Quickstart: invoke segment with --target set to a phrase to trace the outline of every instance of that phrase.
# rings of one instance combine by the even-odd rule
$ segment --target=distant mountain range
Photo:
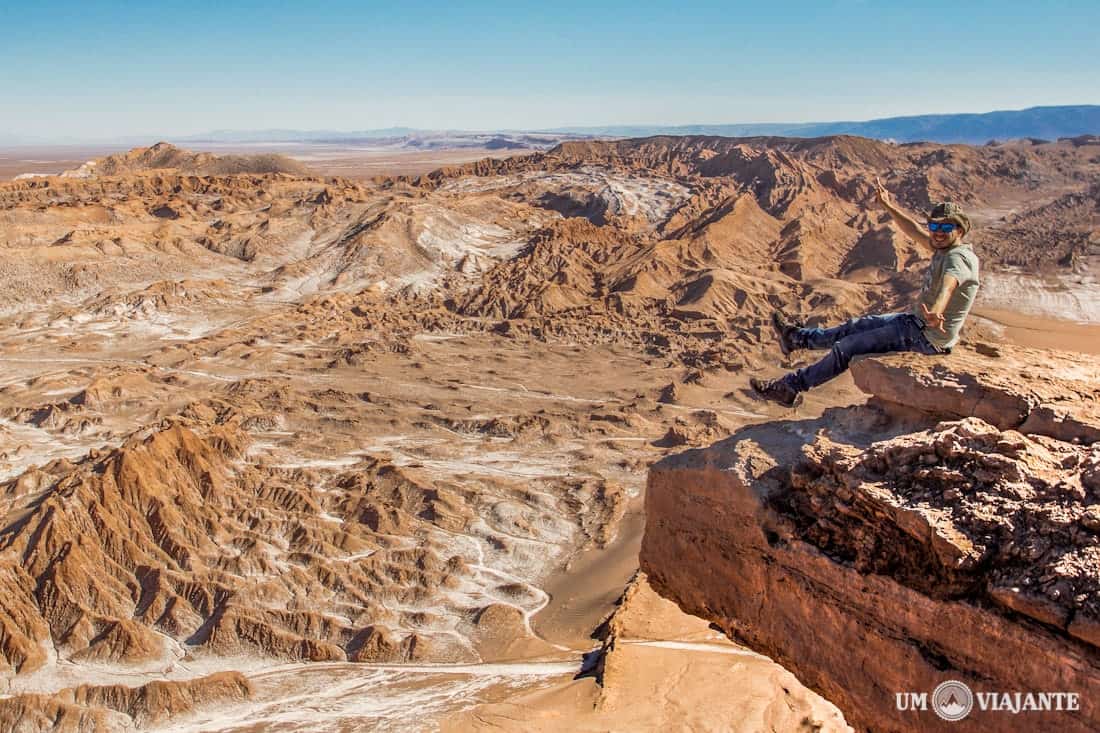
[[[719,124],[578,126],[533,130],[438,130],[398,127],[349,131],[277,129],[249,130],[217,130],[189,136],[163,136],[175,143],[214,143],[237,144],[293,143],[345,145],[359,143],[372,147],[404,147],[434,149],[455,147],[544,148],[569,138],[624,138],[660,135],[686,135],[815,137],[844,134],[900,142],[928,142],[982,144],[989,141],[1029,138],[1052,139],[1100,133],[1100,105],[1036,106],[1021,110],[893,117],[862,121],[783,123],[741,123]],[[0,130],[0,143],[11,145],[76,144],[78,140],[56,141],[3,134]],[[124,141],[136,144],[148,144],[149,139],[130,136]]]
[[[738,123],[726,124],[576,126],[541,130],[463,131],[430,130],[402,127],[357,131],[303,130],[218,131],[173,139],[179,142],[280,142],[347,143],[357,141],[405,141],[437,139],[430,147],[438,147],[441,141],[498,136],[513,139],[517,136],[545,134],[572,137],[643,137],[657,135],[713,135],[733,137],[769,136],[814,137],[845,134],[901,142],[928,141],[932,142],[980,144],[993,140],[1032,138],[1050,139],[1100,133],[1100,105],[1034,107],[1021,110],[894,117],[862,121],[790,123]]]
[[[679,135],[715,135],[735,137],[762,136],[815,137],[845,134],[901,142],[927,141],[932,142],[981,144],[991,140],[1037,138],[1053,140],[1058,138],[1100,133],[1100,105],[1035,107],[1020,110],[983,113],[945,114],[895,117],[863,121],[656,126],[568,127],[554,131],[599,136],[634,137],[664,134]]]

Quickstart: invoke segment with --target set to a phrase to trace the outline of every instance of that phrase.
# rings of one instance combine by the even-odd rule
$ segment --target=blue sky
[[[81,139],[183,135],[216,129],[364,129],[394,126],[461,129],[542,128],[571,125],[716,123],[855,119],[942,112],[975,112],[1042,105],[1100,103],[1100,2],[938,2],[913,3],[831,0],[816,2],[417,2],[205,2],[0,1],[0,138]]]

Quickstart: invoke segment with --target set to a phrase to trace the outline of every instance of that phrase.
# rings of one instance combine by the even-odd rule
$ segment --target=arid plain
[[[949,197],[972,210],[985,274],[981,299],[961,352],[982,355],[1005,343],[1100,354],[1100,306],[1095,287],[1100,241],[1100,140],[1089,138],[981,146],[897,145],[853,137],[811,139],[664,137],[639,140],[566,142],[545,152],[427,151],[400,160],[277,154],[193,153],[165,144],[112,154],[89,165],[82,150],[22,169],[9,151],[0,174],[70,172],[0,183],[0,623],[0,720],[18,730],[605,730],[846,730],[840,712],[781,668],[656,595],[637,571],[648,466],[671,453],[715,443],[747,425],[791,415],[754,400],[745,389],[748,376],[784,368],[767,322],[776,307],[816,323],[906,306],[927,256],[895,230],[873,199],[875,175],[912,211]],[[808,397],[799,419],[867,399],[847,376]]]

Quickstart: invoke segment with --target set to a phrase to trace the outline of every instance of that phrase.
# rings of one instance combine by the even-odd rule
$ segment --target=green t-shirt
[[[930,343],[941,349],[951,348],[958,342],[961,329],[974,301],[979,285],[979,260],[968,244],[959,244],[949,249],[935,251],[927,271],[919,298],[913,309],[914,314],[923,321],[921,303],[930,308],[941,288],[945,275],[953,275],[959,283],[944,309],[944,328],[946,333],[927,326],[923,329],[923,333]]]

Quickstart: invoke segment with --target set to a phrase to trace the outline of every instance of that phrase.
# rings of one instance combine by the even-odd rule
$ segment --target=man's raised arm
[[[894,203],[891,196],[878,178],[876,176],[875,181],[876,193],[878,200],[889,213],[894,221],[905,235],[917,242],[926,246],[930,246],[930,236],[923,226],[911,217]]]

